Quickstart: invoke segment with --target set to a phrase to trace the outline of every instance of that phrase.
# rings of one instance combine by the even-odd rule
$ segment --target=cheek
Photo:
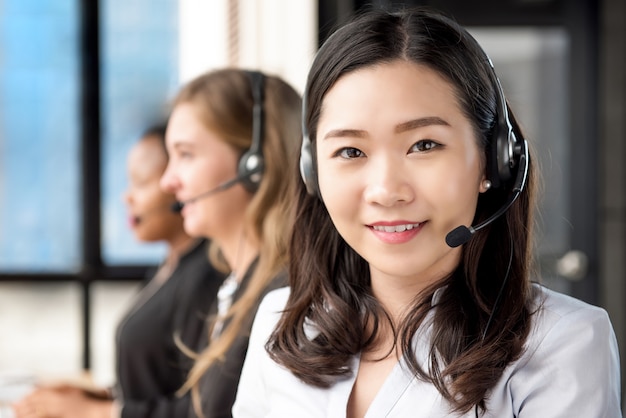
[[[155,202],[164,202],[168,200],[174,196],[170,193],[164,192],[160,187],[159,181],[155,181],[150,187],[146,189],[146,199]]]
[[[362,200],[359,189],[359,185],[345,179],[339,180],[328,179],[324,184],[320,183],[320,190],[324,204],[331,220],[340,235],[348,242],[352,242],[353,246],[354,235],[360,226],[363,219],[360,210],[363,209]]]
[[[425,181],[421,182],[421,192],[422,196],[428,196],[431,205],[441,214],[448,214],[443,219],[448,219],[450,224],[445,227],[456,227],[456,224],[469,224],[473,219],[478,199],[481,175],[478,168],[464,166],[461,164],[450,164],[446,166],[444,171],[440,172],[436,175],[432,175],[424,178]]]
[[[237,176],[237,161],[233,155],[222,153],[222,154],[214,156],[216,158],[207,159],[198,164],[198,166],[189,180],[195,187],[205,191],[210,190],[222,184],[231,180]]]
[[[244,221],[245,213],[252,197],[241,185],[236,185],[231,188],[200,199],[189,209],[191,209],[185,217],[185,229],[192,235],[200,235],[220,240],[238,230]]]
[[[346,212],[350,210],[350,203],[355,204],[359,202],[358,189],[358,185],[344,175],[340,176],[335,176],[332,174],[320,174],[319,179],[319,188],[322,199],[332,219],[338,214]]]
[[[154,194],[147,190],[143,190],[135,193],[134,197],[135,207],[145,209],[155,202]]]
[[[432,181],[428,186],[431,195],[434,195],[441,199],[444,199],[452,201],[463,201],[478,193],[477,182],[472,181],[471,177],[466,174],[461,174],[453,176],[449,174]]]
[[[203,193],[211,188],[214,182],[212,178],[210,170],[207,170],[205,166],[199,164],[190,167],[182,172],[181,171],[180,180],[182,188],[187,190],[186,197],[191,198],[196,194]]]

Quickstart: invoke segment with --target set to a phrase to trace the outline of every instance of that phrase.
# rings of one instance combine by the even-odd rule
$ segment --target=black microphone
[[[525,139],[522,145],[523,149],[519,159],[519,167],[514,185],[511,194],[503,206],[491,216],[477,225],[468,227],[462,225],[456,228],[447,234],[445,240],[448,246],[455,248],[466,243],[472,238],[473,234],[493,222],[509,209],[519,196],[525,185],[528,169],[528,153]]]
[[[244,175],[240,175],[232,179],[227,181],[208,191],[194,197],[185,201],[178,201],[172,204],[170,208],[171,212],[177,213],[181,212],[185,205],[196,201],[214,194],[218,192],[226,190],[253,174],[253,173],[247,173]]]

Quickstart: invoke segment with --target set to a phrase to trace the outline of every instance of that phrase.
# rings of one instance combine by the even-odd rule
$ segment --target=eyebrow
[[[447,126],[451,126],[448,122],[441,118],[436,116],[432,116],[411,120],[397,125],[395,129],[395,133],[400,133],[415,129],[433,125]]]
[[[441,118],[436,116],[429,117],[424,117],[404,122],[396,126],[394,130],[395,133],[401,133],[415,129],[433,125],[446,126],[451,126],[448,122]],[[328,132],[322,139],[348,137],[364,138],[368,136],[367,132],[365,130],[351,129],[335,129]]]
[[[183,138],[179,138],[181,139],[174,139],[172,142],[172,148],[176,149],[181,148],[187,148],[192,147],[195,145],[194,144],[187,140]]]
[[[325,135],[323,139],[326,139],[334,137],[338,138],[345,137],[352,137],[363,138],[367,136],[367,132],[363,130],[351,129],[335,129],[330,131]]]

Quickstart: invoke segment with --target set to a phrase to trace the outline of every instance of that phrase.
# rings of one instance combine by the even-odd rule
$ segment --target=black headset
[[[495,89],[497,104],[497,121],[490,136],[490,141],[488,153],[488,166],[489,173],[488,178],[494,188],[504,187],[515,176],[515,183],[513,190],[519,194],[526,183],[528,164],[528,148],[524,140],[518,141],[509,118],[509,112],[505,97],[491,60],[487,58],[490,68],[490,72]],[[320,196],[317,173],[315,146],[312,146],[306,127],[306,108],[307,92],[305,91],[303,99],[302,118],[302,128],[303,136],[300,159],[300,170],[302,178],[309,194]]]
[[[262,151],[264,132],[264,103],[265,77],[263,73],[256,71],[246,71],[250,79],[252,95],[254,101],[253,108],[252,142],[250,148],[242,154],[239,159],[237,177],[246,190],[252,193],[257,191],[263,176],[264,164],[264,159]]]
[[[315,147],[312,146],[306,126],[306,108],[307,92],[305,91],[303,96],[302,105],[302,139],[300,159],[299,165],[300,169],[300,173],[307,190],[310,195],[315,195],[320,196],[317,174],[317,164]]]
[[[514,129],[510,121],[508,108],[501,84],[498,78],[491,60],[487,57],[493,82],[495,88],[497,104],[497,122],[494,126],[491,136],[490,149],[489,174],[488,178],[494,188],[504,187],[513,177],[520,177],[516,173],[523,175],[521,184],[519,184],[520,190],[524,187],[527,174],[527,164],[529,159],[528,148],[524,140],[519,141],[516,136]],[[518,172],[523,169],[523,173]]]

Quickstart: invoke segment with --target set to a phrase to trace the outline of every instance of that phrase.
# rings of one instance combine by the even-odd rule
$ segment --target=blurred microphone
[[[148,217],[155,213],[166,210],[170,209],[170,205],[164,205],[156,207],[155,207],[149,210],[148,210],[141,214],[132,216],[133,223],[137,225],[144,221],[145,221],[146,217]]]
[[[219,185],[213,189],[210,190],[185,201],[178,201],[172,204],[170,208],[171,212],[177,213],[181,212],[183,208],[186,204],[192,203],[198,200],[212,195],[218,192],[226,190],[233,186],[239,182],[243,179],[250,176],[250,172],[242,176],[238,176]]]

